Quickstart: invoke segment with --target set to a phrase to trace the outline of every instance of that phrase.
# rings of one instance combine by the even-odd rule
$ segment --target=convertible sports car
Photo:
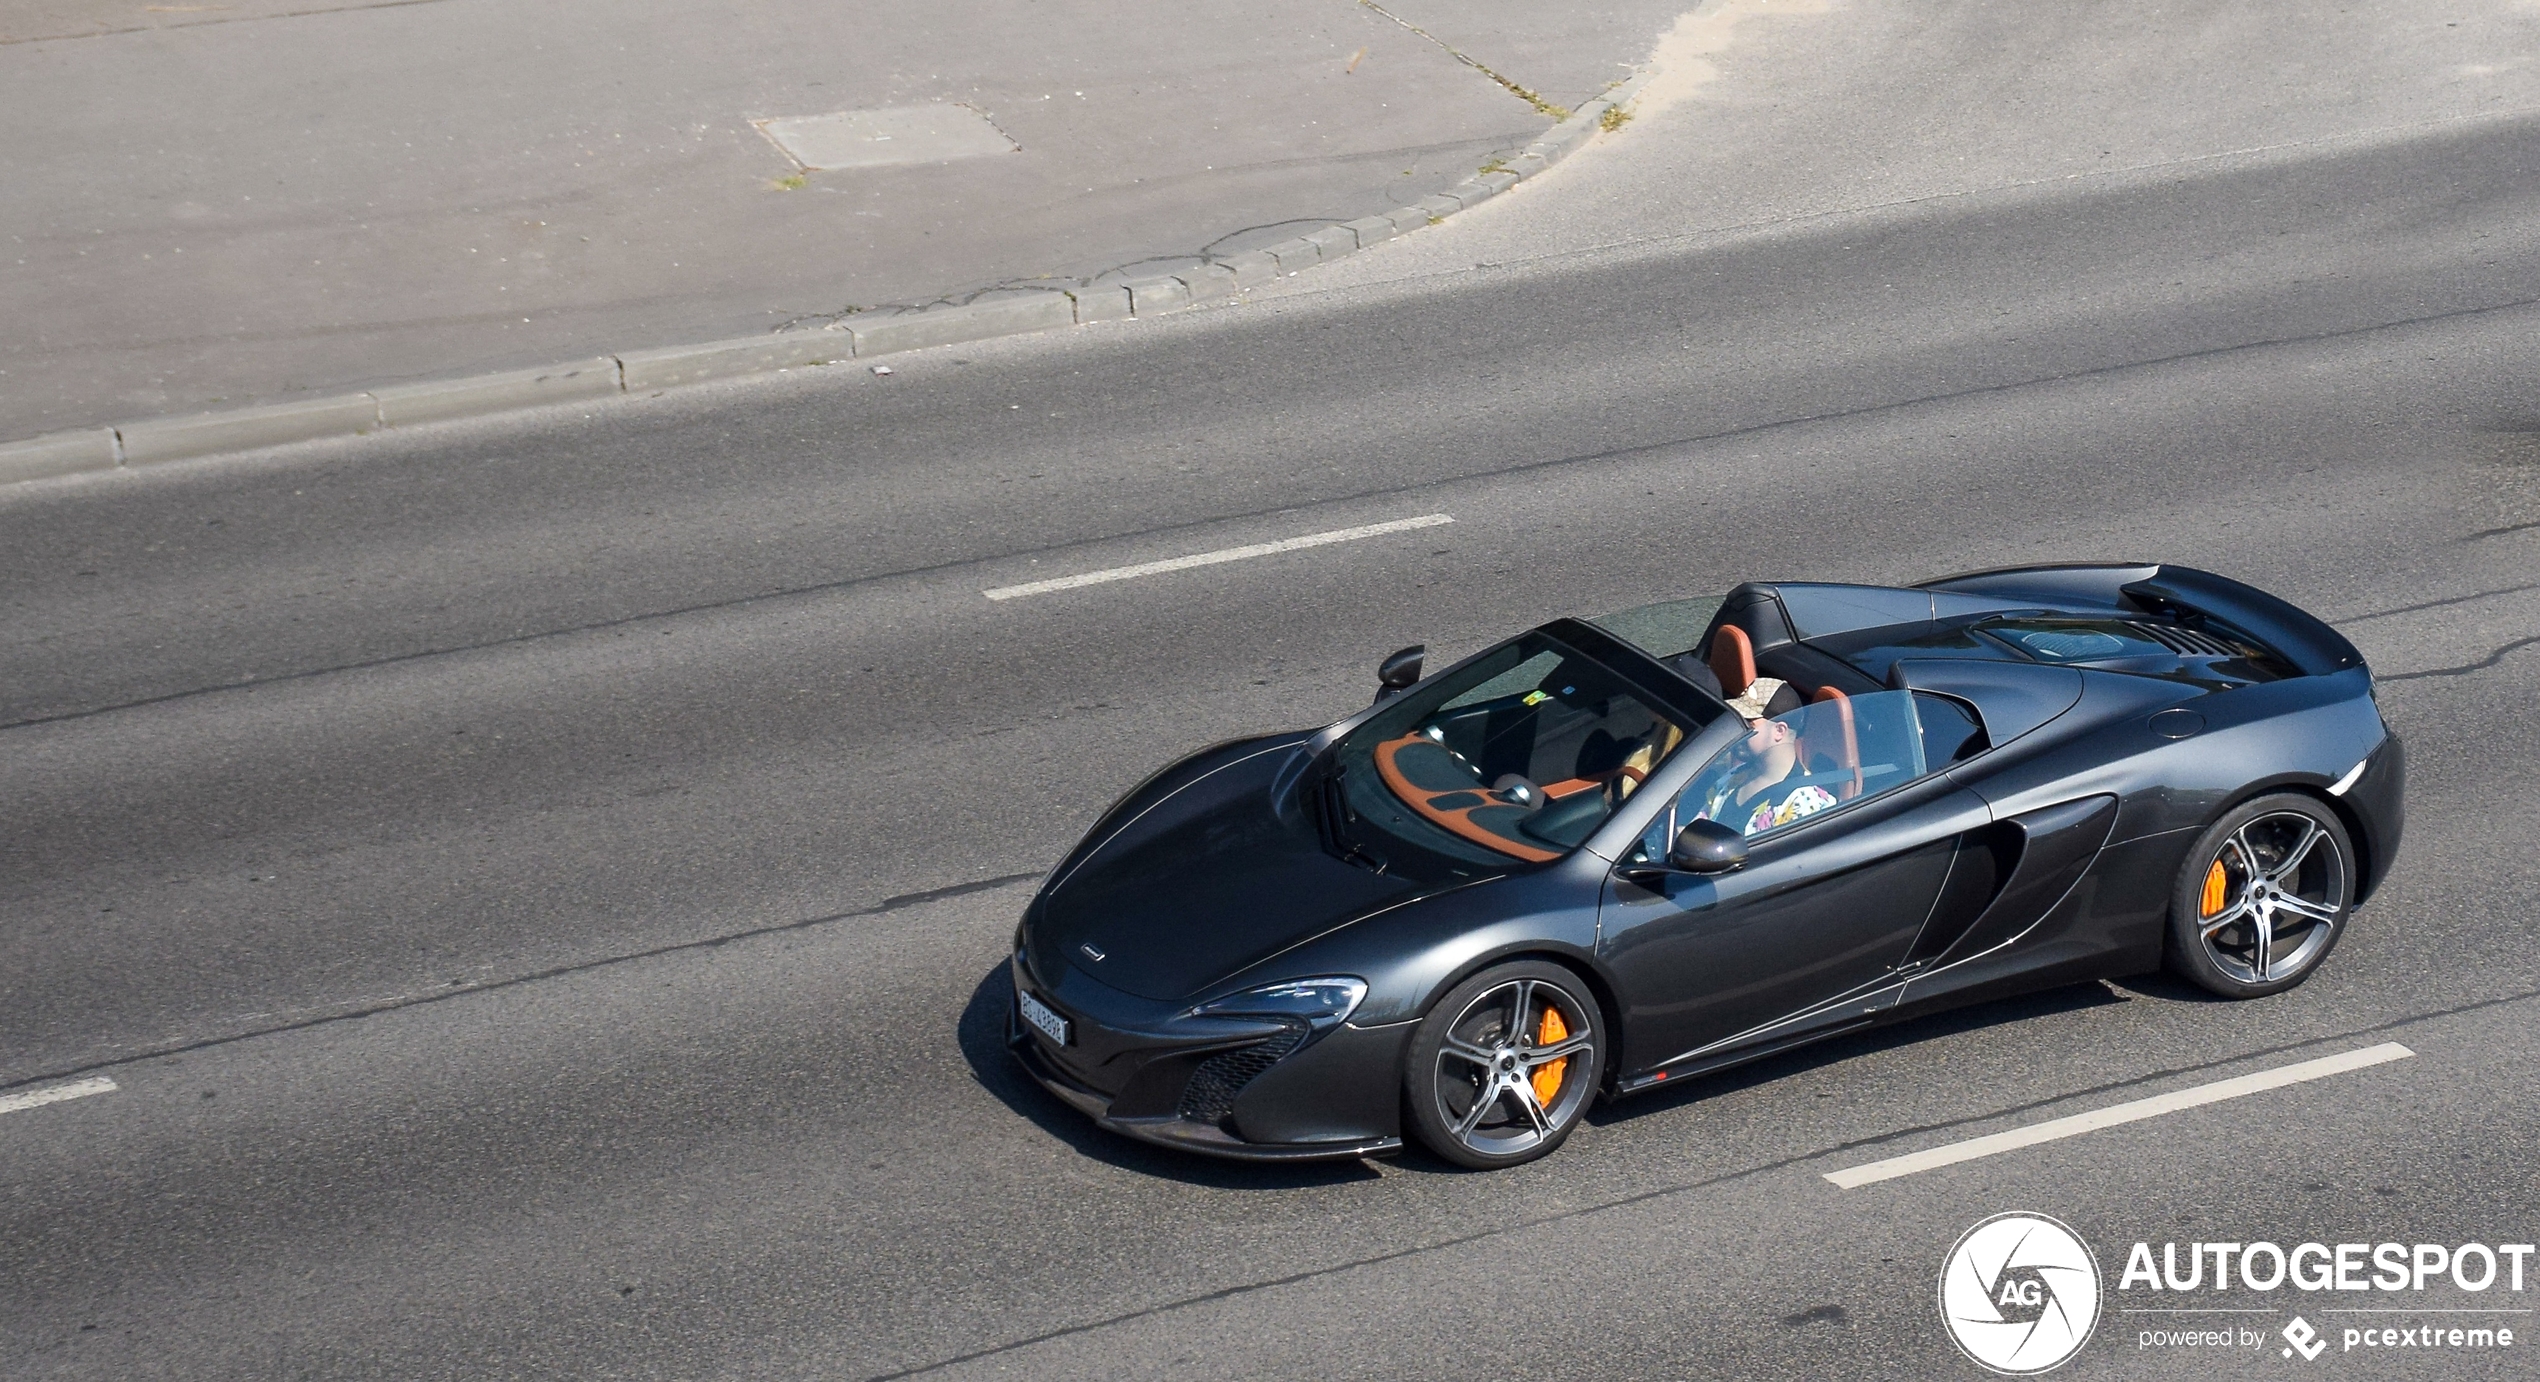
[[[1193,1151],[1259,1160],[1384,1155],[1412,1135],[1445,1160],[1481,1169],[1525,1162],[1560,1145],[1595,1098],[1626,1096],[1834,1035],[2018,991],[2170,967],[2216,994],[2252,998],[2297,986],[2320,965],[2388,867],[2401,837],[2404,761],[2359,652],[2328,626],[2279,599],[2223,577],[2170,565],[2069,565],[1982,572],[1901,588],[1786,582],[1542,626],[1421,681],[1419,648],[1386,660],[1374,706],[1327,728],[1226,743],[1176,762],[1116,803],[1043,883],[1015,937],[1010,1045],[1041,1085],[1115,1132]]]

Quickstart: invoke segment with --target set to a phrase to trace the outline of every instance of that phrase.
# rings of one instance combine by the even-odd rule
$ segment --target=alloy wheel
[[[1519,1154],[1537,1146],[1568,1125],[1593,1092],[1593,1027],[1581,1001],[1554,983],[1518,977],[1478,993],[1453,1021],[1437,1055],[1433,1085],[1441,1122],[1452,1137],[1475,1153],[1494,1159]]]
[[[2230,978],[2251,986],[2271,983],[2302,973],[2331,943],[2346,902],[2347,867],[2336,840],[2316,820],[2298,812],[2284,811],[2258,816],[2231,833],[2209,863],[2199,891],[2197,934],[2214,965]]]

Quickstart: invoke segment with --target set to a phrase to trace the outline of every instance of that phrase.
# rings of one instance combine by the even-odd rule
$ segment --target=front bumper
[[[1218,1087],[1215,1101],[1198,1097],[1192,1083],[1210,1058],[1262,1045],[1258,1037],[1237,1041],[1204,1037],[1173,1045],[1143,1041],[1104,1026],[1080,1003],[1064,1005],[1038,988],[1034,994],[1077,1025],[1080,1041],[1116,1053],[1103,1062],[1101,1077],[1118,1087],[1105,1091],[1057,1055],[1044,1035],[1022,1022],[1017,1004],[1008,1003],[1007,1046],[1037,1083],[1111,1132],[1154,1144],[1218,1157],[1257,1161],[1309,1161],[1388,1155],[1401,1149],[1398,1095],[1401,1053],[1413,1023],[1359,1029],[1345,1023],[1303,1042],[1233,1088]],[[1190,1116],[1195,1102],[1224,1107],[1216,1119]]]

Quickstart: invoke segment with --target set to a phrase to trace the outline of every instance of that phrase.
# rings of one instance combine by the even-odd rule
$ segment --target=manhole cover
[[[751,122],[801,167],[812,171],[923,163],[1018,151],[1019,147],[980,112],[965,105],[944,103],[759,120]]]

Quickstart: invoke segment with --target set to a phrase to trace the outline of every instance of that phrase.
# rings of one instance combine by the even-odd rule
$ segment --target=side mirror
[[[1710,874],[1734,870],[1746,863],[1748,855],[1743,833],[1727,825],[1706,819],[1696,819],[1678,831],[1671,848],[1668,862],[1675,868],[1689,873]]]
[[[1376,700],[1380,702],[1414,685],[1421,678],[1425,654],[1425,645],[1413,645],[1393,653],[1380,663],[1378,673],[1380,688]]]

